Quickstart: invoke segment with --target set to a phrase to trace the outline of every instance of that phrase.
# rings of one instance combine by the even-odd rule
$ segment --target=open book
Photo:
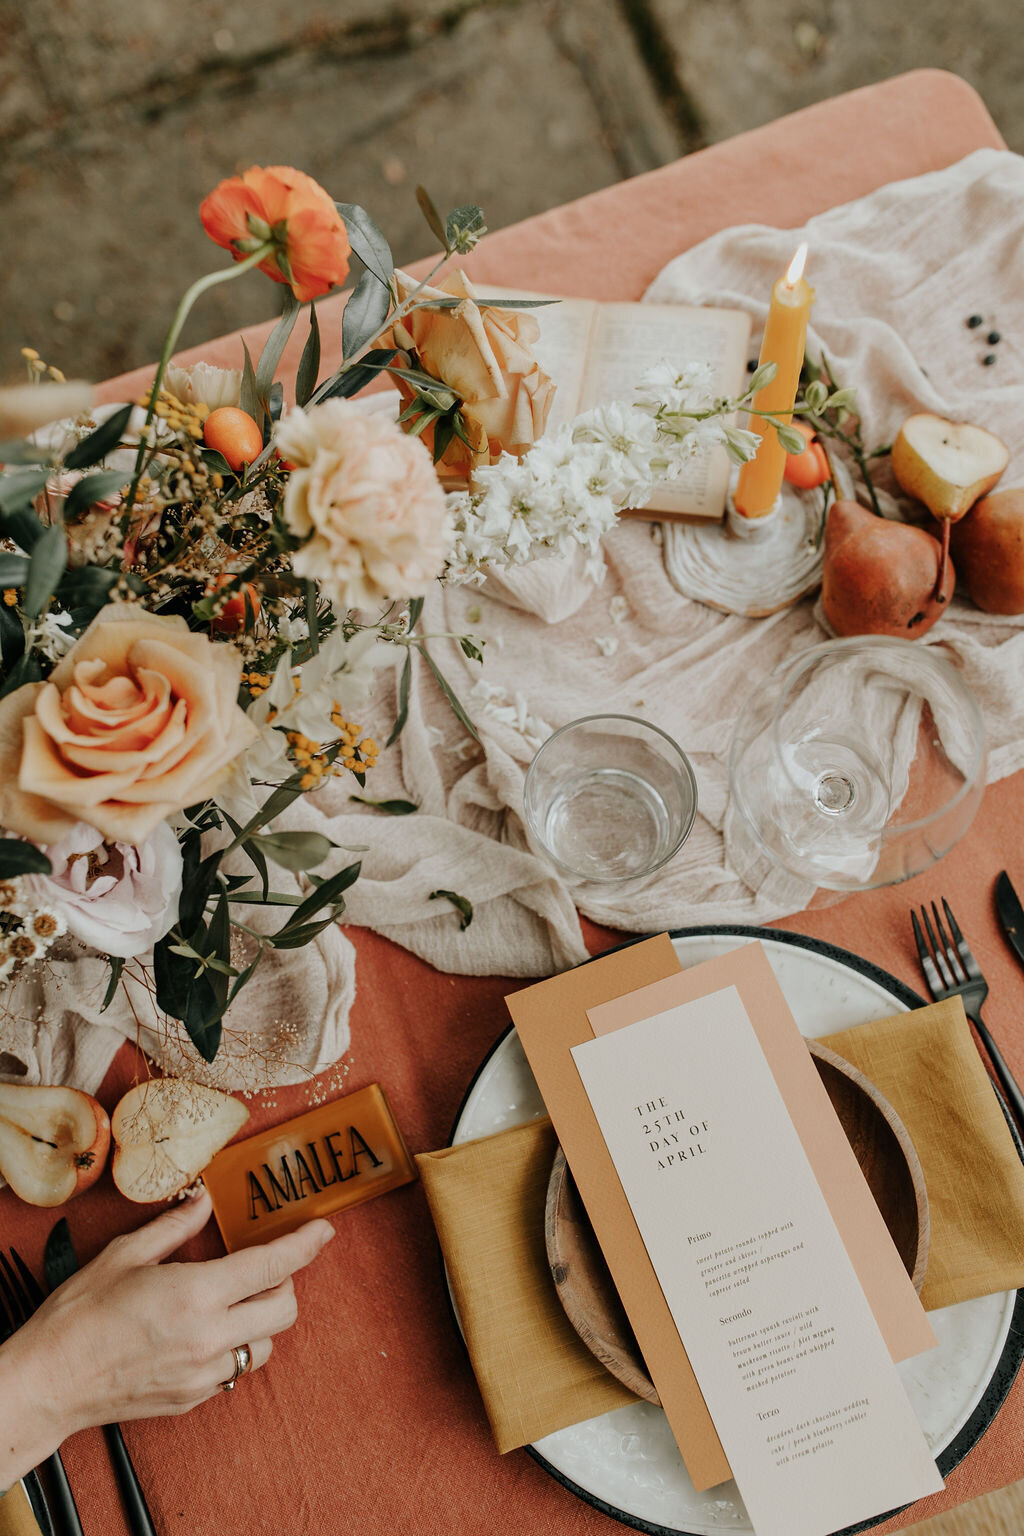
[[[615,401],[630,404],[635,387],[652,367],[665,360],[678,365],[704,361],[711,366],[711,391],[718,396],[738,396],[746,386],[746,366],[750,332],[750,317],[740,310],[567,299],[533,311],[542,331],[534,350],[541,365],[558,386],[546,429],[551,430],[588,409]],[[678,478],[656,491],[648,505],[633,515],[689,519],[717,519],[723,516],[730,466],[723,448],[694,459]]]

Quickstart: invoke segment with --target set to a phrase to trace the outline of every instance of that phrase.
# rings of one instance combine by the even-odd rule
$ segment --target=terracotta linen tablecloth
[[[527,1454],[496,1455],[470,1368],[448,1311],[435,1238],[422,1192],[415,1184],[337,1218],[339,1239],[297,1283],[300,1320],[279,1342],[267,1369],[185,1417],[129,1424],[125,1434],[160,1532],[341,1536],[495,1536],[544,1531],[563,1536],[596,1536],[622,1528],[560,1487]],[[974,149],[1002,143],[978,96],[953,76],[924,70],[835,100],[487,238],[472,261],[479,279],[600,297],[637,298],[668,258],[721,227],[755,218],[784,227],[891,180],[942,167]],[[521,981],[444,976],[367,930],[349,930],[358,954],[349,1087],[382,1081],[413,1151],[444,1145],[465,1088],[487,1049],[508,1023],[502,997]],[[949,896],[993,989],[986,1015],[1013,1068],[1024,1078],[1024,976],[996,928],[991,883],[1003,866],[1024,889],[1024,774],[990,786],[969,837],[934,870],[912,882],[799,914],[780,926],[838,943],[920,986],[908,914],[910,906],[942,893]],[[1024,1376],[981,1443],[949,1477],[946,1492],[916,1506],[881,1529],[895,1529],[1024,1476]],[[64,1456],[87,1532],[118,1536],[125,1528],[101,1436],[90,1430],[67,1443]],[[117,1197],[108,1176],[66,1212],[83,1260],[143,1214]],[[27,1209],[6,1190],[0,1196],[0,1234],[37,1266],[54,1213]],[[302,1110],[307,1095],[298,1087],[253,1102],[252,1130]],[[110,1108],[133,1074],[132,1051],[122,1049],[99,1094]],[[193,1243],[190,1257],[213,1257],[222,1248],[212,1228]],[[237,338],[202,349],[211,360],[234,363]],[[609,947],[618,936],[586,927],[593,950]],[[109,385],[107,398],[124,398],[125,380]]]

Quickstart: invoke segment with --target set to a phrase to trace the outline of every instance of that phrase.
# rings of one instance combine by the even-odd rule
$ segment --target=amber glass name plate
[[[303,1115],[225,1148],[212,1161],[202,1175],[212,1198],[214,1210],[227,1250],[231,1251],[263,1242],[311,1220],[359,1204],[414,1180],[417,1174],[382,1087],[375,1084],[320,1106]]]

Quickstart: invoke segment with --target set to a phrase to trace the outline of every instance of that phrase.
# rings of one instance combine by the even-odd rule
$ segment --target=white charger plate
[[[652,1536],[716,1536],[725,1531],[753,1533],[735,1482],[697,1493],[688,1475],[661,1408],[639,1402],[548,1435],[527,1449],[565,1486],[609,1515]],[[939,1347],[898,1365],[899,1372],[929,1445],[944,1475],[957,1464],[984,1433],[1005,1397],[1024,1356],[1024,1329],[1011,1329],[1015,1311],[1024,1315],[1024,1290],[983,1297],[929,1313]],[[804,1036],[823,1035],[920,1006],[924,1000],[894,977],[858,957],[811,938],[764,929],[732,926],[682,930],[671,937],[681,963],[687,968],[759,938]],[[457,1144],[542,1117],[547,1112],[515,1031],[510,1027],[480,1067],[458,1114],[451,1141]],[[886,1516],[849,1529],[865,1530]]]

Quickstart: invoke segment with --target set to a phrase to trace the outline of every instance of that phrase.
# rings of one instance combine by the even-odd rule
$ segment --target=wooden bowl
[[[905,1127],[890,1104],[862,1073],[824,1045],[808,1040],[815,1065],[914,1286],[920,1292],[927,1266],[929,1234],[928,1202],[921,1165]],[[661,1405],[563,1154],[559,1147],[551,1170],[546,1203],[545,1230],[548,1259],[561,1304],[580,1338],[613,1375],[638,1396],[654,1404]]]

